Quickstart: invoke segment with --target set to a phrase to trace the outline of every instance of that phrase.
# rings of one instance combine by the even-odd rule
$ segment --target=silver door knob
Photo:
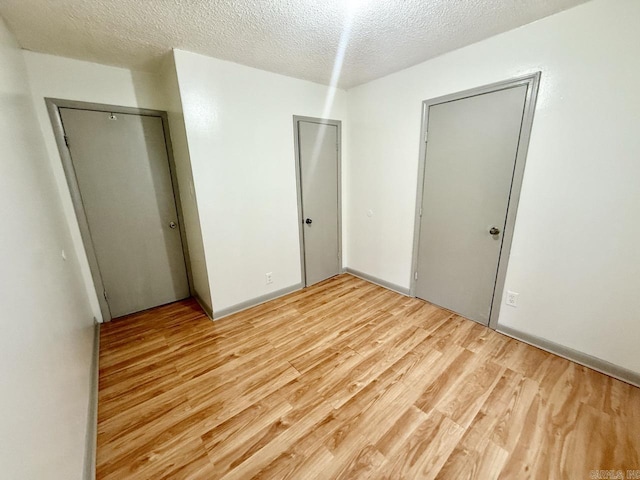
[[[500,231],[497,227],[491,227],[489,231],[490,234],[493,235],[497,235],[501,232]]]
[[[177,228],[177,224],[175,222],[171,221],[169,224],[169,226],[171,229],[175,229]]]

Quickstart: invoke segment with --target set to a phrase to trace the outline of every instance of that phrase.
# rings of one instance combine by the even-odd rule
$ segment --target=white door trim
[[[338,197],[338,245],[339,267],[341,273],[344,268],[343,264],[342,233],[342,132],[342,122],[338,120],[324,119],[312,117],[293,115],[294,141],[296,182],[300,254],[300,260],[301,282],[305,288],[307,285],[306,278],[304,236],[304,222],[302,206],[302,184],[300,158],[299,122],[307,122],[328,125],[332,125],[337,127],[337,161],[338,183],[337,187]]]
[[[489,321],[489,327],[495,330],[497,326],[504,288],[509,257],[527,154],[541,74],[539,71],[532,74],[463,91],[423,101],[422,109],[422,121],[420,135],[420,142],[418,170],[418,180],[415,211],[413,252],[412,257],[412,266],[410,282],[410,295],[416,297],[416,278],[418,263],[418,250],[420,238],[420,227],[421,217],[420,212],[423,196],[424,177],[428,138],[427,130],[429,110],[431,106],[524,85],[527,87],[523,117],[518,144],[511,190],[501,252],[500,251],[498,270],[495,284]]]

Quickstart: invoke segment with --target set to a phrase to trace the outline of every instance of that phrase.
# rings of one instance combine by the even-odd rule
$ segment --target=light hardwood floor
[[[640,389],[507,337],[420,300],[409,298],[345,274],[318,285],[212,323],[192,300],[171,304],[101,326],[97,475],[99,479],[198,479],[427,478],[588,479],[593,469],[640,469]]]

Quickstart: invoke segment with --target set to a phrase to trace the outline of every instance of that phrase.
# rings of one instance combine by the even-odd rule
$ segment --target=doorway
[[[310,286],[340,273],[341,269],[341,181],[340,173],[341,155],[341,121],[294,116],[294,141],[295,145],[300,239],[301,251],[301,275],[305,286]]]
[[[104,319],[108,320],[189,297],[190,285],[187,264],[188,254],[186,248],[176,180],[172,161],[166,116],[161,112],[47,99],[77,217]]]
[[[477,322],[495,328],[500,306],[528,144],[540,75],[536,74],[427,101],[423,105],[423,122],[415,228],[412,294]]]

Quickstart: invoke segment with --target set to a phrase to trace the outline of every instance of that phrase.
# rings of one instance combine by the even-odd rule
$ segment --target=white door
[[[60,113],[98,264],[110,313],[113,318],[189,297],[189,287],[162,121],[159,117],[64,108],[60,108]]]
[[[309,286],[336,275],[340,272],[339,247],[338,154],[338,125],[301,121],[297,121],[301,185],[305,279],[305,284]]]
[[[477,322],[488,324],[500,257],[527,91],[527,86],[523,85],[430,106],[428,113],[428,136],[423,184],[422,213],[420,224],[416,293],[418,297],[451,310]]]

